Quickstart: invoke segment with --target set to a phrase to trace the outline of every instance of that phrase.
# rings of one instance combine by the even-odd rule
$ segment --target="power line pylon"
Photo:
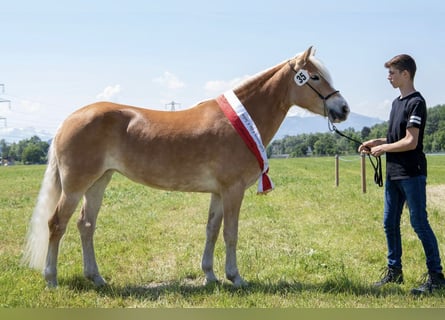
[[[169,103],[165,104],[166,107],[170,107],[170,109],[168,110],[172,111],[176,111],[176,106],[180,106],[180,103],[174,102],[176,101],[172,101]]]
[[[6,99],[4,99],[0,97],[0,103],[8,103],[8,106],[10,110],[11,108],[11,101]],[[0,115],[0,121],[3,121],[4,123],[4,127],[7,127],[7,118]],[[3,94],[5,91],[5,86],[4,84],[0,84],[0,88],[1,88],[0,94]]]

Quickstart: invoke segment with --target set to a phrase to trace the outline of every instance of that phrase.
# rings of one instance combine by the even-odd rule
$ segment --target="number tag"
[[[294,79],[295,83],[299,86],[303,86],[305,83],[309,81],[309,75],[308,71],[304,69],[300,69],[295,75]]]

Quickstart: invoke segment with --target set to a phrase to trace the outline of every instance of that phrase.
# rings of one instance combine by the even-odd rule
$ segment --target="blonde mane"
[[[250,77],[249,77],[237,85],[235,86],[234,90],[237,90],[251,83],[257,83],[259,79],[263,78],[267,79],[269,77],[264,77],[270,73],[274,73],[280,69],[281,69],[283,65],[289,62],[291,60],[285,60],[278,64],[265,70],[261,71]],[[331,85],[333,86],[333,81],[331,76],[328,70],[321,60],[317,59],[314,55],[315,51],[310,57],[310,60],[319,71],[321,76]],[[292,60],[298,59],[304,52],[300,52]]]
[[[322,62],[313,55],[311,55],[310,58],[311,61],[316,67],[320,72],[321,76],[331,85],[333,86],[333,81],[331,76],[328,70]]]
[[[266,76],[271,73],[275,73],[277,71],[282,68],[282,66],[289,60],[287,60],[265,70],[261,71],[250,77],[249,77],[237,85],[234,89],[235,90],[241,89],[242,88],[251,83],[255,83],[259,85],[263,84],[262,83],[261,79],[267,80],[270,77]]]

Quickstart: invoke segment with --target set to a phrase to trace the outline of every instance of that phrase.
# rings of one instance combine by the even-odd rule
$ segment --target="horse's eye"
[[[315,74],[316,75],[311,75],[311,79],[316,81],[320,80],[320,77],[319,76]]]

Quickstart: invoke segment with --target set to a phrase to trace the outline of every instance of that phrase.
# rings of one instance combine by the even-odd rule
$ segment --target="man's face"
[[[391,85],[395,88],[399,88],[405,79],[405,73],[407,73],[407,71],[401,71],[393,67],[389,67],[388,71],[388,75],[387,79],[390,81]]]

